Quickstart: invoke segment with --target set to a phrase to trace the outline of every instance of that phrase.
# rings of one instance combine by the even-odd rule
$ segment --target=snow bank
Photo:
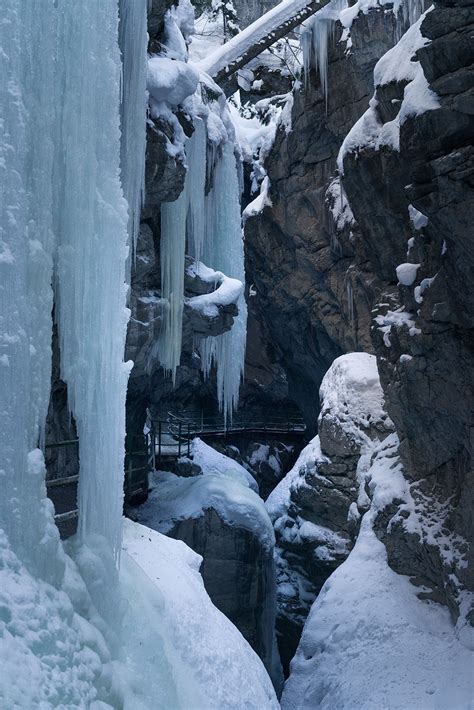
[[[135,683],[125,705],[128,709],[171,708],[230,710],[277,710],[278,704],[271,682],[260,660],[236,628],[212,603],[205,590],[199,570],[201,558],[182,542],[170,539],[147,527],[125,520],[122,559],[121,579],[125,594],[132,601],[125,614],[125,625],[129,632],[125,637],[124,658],[129,654],[142,664],[130,669],[131,673],[136,672]]]
[[[397,574],[388,567],[385,547],[377,538],[372,529],[374,514],[392,500],[406,495],[406,485],[400,467],[389,453],[393,450],[395,434],[390,436],[375,452],[375,460],[368,474],[373,496],[372,509],[364,516],[356,544],[348,558],[329,578],[312,608],[306,623],[297,653],[291,664],[291,673],[284,690],[281,704],[282,710],[325,709],[351,710],[356,707],[372,710],[383,708],[390,710],[453,708],[471,708],[474,689],[472,671],[474,656],[456,637],[447,608],[417,598],[417,590],[406,577]]]
[[[247,486],[258,494],[258,485],[256,481],[249,471],[232,458],[220,453],[199,438],[195,438],[192,442],[191,449],[191,455],[194,463],[201,468],[203,475],[217,475],[229,477]]]
[[[63,591],[32,575],[14,553],[3,530],[0,530],[0,705],[4,708],[19,708],[84,707],[93,707],[98,695],[101,676],[110,657],[104,639],[96,628],[75,612],[70,597]],[[78,576],[75,585],[75,594],[87,598],[84,584]]]

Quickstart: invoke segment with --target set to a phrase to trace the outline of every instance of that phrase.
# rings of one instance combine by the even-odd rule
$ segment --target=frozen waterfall
[[[245,283],[244,254],[241,222],[239,174],[233,139],[229,139],[217,149],[208,150],[206,125],[203,119],[195,117],[195,129],[185,148],[188,168],[183,192],[175,202],[163,204],[161,215],[161,250],[162,294],[165,301],[164,323],[160,343],[160,360],[164,368],[174,379],[181,355],[184,282],[184,264],[186,250],[198,262],[202,260],[210,267]],[[244,368],[246,337],[247,309],[243,293],[238,302],[239,313],[231,330],[217,337],[205,338],[200,344],[203,374],[208,377],[212,366],[216,367],[219,406],[226,417],[231,415],[238,403],[240,384]],[[212,184],[209,194],[205,195],[206,177]]]
[[[54,274],[55,312],[59,327],[62,377],[67,382],[70,408],[76,419],[80,442],[79,529],[83,540],[95,533],[102,535],[115,555],[119,554],[121,533],[125,395],[129,366],[122,362],[127,321],[125,271],[128,214],[120,180],[120,155],[121,137],[119,119],[122,62],[118,43],[118,0],[62,4],[7,0],[2,31],[2,105],[5,117],[2,136],[1,287],[1,392],[5,405],[1,409],[1,470],[5,472],[7,489],[1,497],[1,513],[11,544],[26,558],[39,535],[34,524],[26,526],[24,520],[34,520],[35,505],[31,495],[44,495],[44,486],[38,492],[38,465],[34,465],[36,479],[28,470],[28,453],[41,443],[50,388],[53,281]],[[128,193],[135,206],[139,199],[138,179]],[[124,93],[133,95],[133,82],[124,82]],[[142,37],[146,27],[146,15],[142,13]],[[121,36],[128,36],[125,17]],[[128,28],[134,34],[136,22]]]
[[[221,156],[214,170],[212,188],[206,199],[207,231],[203,257],[207,265],[245,283],[244,250],[242,235],[240,204],[240,186],[233,143],[227,142],[223,147]],[[212,364],[216,365],[219,406],[225,417],[231,417],[238,403],[241,379],[243,375],[245,360],[247,321],[247,306],[243,292],[238,301],[238,314],[231,330],[215,338],[207,338],[200,344],[203,371],[205,375],[209,374]]]

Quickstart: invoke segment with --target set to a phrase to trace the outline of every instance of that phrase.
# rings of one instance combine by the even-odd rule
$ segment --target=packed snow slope
[[[474,645],[462,618],[454,627],[447,607],[417,596],[429,590],[414,586],[408,578],[394,572],[388,565],[386,548],[375,533],[380,529],[379,515],[390,513],[392,503],[403,501],[403,516],[409,525],[412,518],[416,518],[416,509],[398,452],[399,442],[396,433],[388,434],[383,441],[373,440],[363,431],[372,424],[386,420],[374,356],[359,353],[342,356],[335,361],[324,379],[321,392],[323,402],[321,420],[327,426],[331,426],[331,416],[345,436],[361,443],[357,477],[359,494],[348,513],[363,515],[355,545],[348,557],[326,581],[308,616],[297,652],[291,664],[281,703],[283,710],[350,710],[354,708],[398,710],[472,709],[474,686]],[[288,483],[281,483],[266,503],[274,516],[288,509],[291,491],[304,482],[291,470]],[[318,453],[316,439],[303,451],[301,462]],[[389,530],[396,517],[393,513],[388,525]]]
[[[140,658],[145,665],[146,674],[140,669],[140,675],[149,679],[141,688],[134,688],[135,694],[129,709],[146,708],[182,708],[188,710],[248,710],[276,710],[279,706],[269,677],[261,661],[235,627],[212,603],[205,590],[199,570],[202,558],[182,542],[171,539],[147,527],[125,519],[123,545],[121,578],[130,603],[125,619],[127,642],[133,653],[127,658],[127,647],[123,659],[131,675],[137,658],[136,648],[145,644],[140,650]],[[170,674],[175,678],[174,688],[160,677]],[[153,637],[143,633],[143,625],[153,628]],[[143,703],[137,705],[137,698]]]

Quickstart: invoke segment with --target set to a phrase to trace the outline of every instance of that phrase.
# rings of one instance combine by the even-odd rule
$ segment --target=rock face
[[[382,524],[378,532],[388,547],[390,563],[397,571],[414,576],[432,589],[433,597],[446,601],[457,618],[465,587],[474,589],[473,560],[468,564],[466,541],[474,539],[471,513],[474,492],[472,418],[474,370],[474,305],[471,285],[474,262],[472,223],[474,215],[474,177],[472,138],[474,133],[472,71],[473,53],[472,38],[474,9],[471,3],[438,2],[421,24],[421,33],[427,40],[415,55],[436,98],[436,105],[430,110],[411,114],[402,101],[399,152],[386,147],[376,151],[372,145],[349,153],[344,161],[344,187],[365,240],[371,245],[373,270],[387,283],[389,295],[377,308],[373,337],[388,409],[401,439],[400,450],[416,504],[424,521],[420,535],[403,535],[403,520],[387,529]],[[394,96],[409,96],[408,80],[399,82],[385,81],[376,92],[377,109],[382,127],[394,117],[385,110]],[[404,261],[415,265],[415,278],[393,287],[393,271]],[[440,529],[430,535],[435,519]]]
[[[341,352],[360,348],[376,354],[387,411],[400,438],[400,453],[418,526],[408,525],[408,502],[394,504],[376,519],[375,530],[387,549],[390,566],[425,588],[420,594],[447,603],[460,627],[472,619],[467,593],[474,588],[473,563],[468,544],[473,538],[471,513],[474,491],[472,454],[474,361],[472,276],[474,263],[472,224],[474,216],[472,44],[473,3],[441,0],[396,48],[396,52],[376,69],[377,87],[371,107],[346,139],[337,174],[336,157],[346,133],[365,110],[372,92],[370,76],[376,61],[396,40],[392,14],[372,11],[355,19],[351,29],[352,53],[346,57],[342,43],[336,43],[329,55],[329,93],[327,115],[324,109],[324,98],[314,84],[295,96],[291,132],[280,129],[267,164],[272,205],[246,223],[246,245],[262,316],[294,393],[311,425],[316,421],[318,386],[331,361]],[[292,490],[288,519],[322,520],[330,530],[341,530],[350,547],[352,529],[341,521],[356,493],[352,476],[360,452],[351,452],[343,433],[322,415],[320,422],[321,453],[329,459],[329,492],[321,486],[320,459],[301,475],[305,482]],[[303,560],[304,545],[284,543],[277,523],[277,539],[287,571],[287,591],[311,568],[294,610],[288,600],[286,619],[304,618],[302,598],[317,592],[321,567],[310,554]]]
[[[397,23],[392,13],[373,11],[356,17],[351,30],[352,52],[347,55],[341,38],[342,27],[336,23],[335,40],[330,49],[328,72],[329,94],[327,103],[313,72],[306,88],[295,92],[290,131],[280,128],[266,166],[270,181],[270,197],[273,205],[246,222],[246,248],[248,279],[255,283],[260,318],[266,323],[274,349],[287,374],[291,394],[303,411],[308,424],[314,428],[318,414],[318,391],[324,374],[333,360],[344,352],[360,349],[371,352],[370,329],[372,303],[382,287],[373,269],[336,178],[336,158],[343,139],[351,127],[365,110],[373,90],[372,71],[377,59],[396,42]]]
[[[233,0],[234,5],[238,19],[240,28],[242,29],[246,27],[271,9],[278,4],[278,0]]]
[[[319,433],[302,452],[295,465],[267,500],[266,507],[274,523],[277,549],[277,629],[280,652],[285,672],[296,650],[304,623],[310,607],[327,578],[346,557],[351,549],[357,533],[361,513],[367,509],[368,499],[361,484],[363,471],[367,466],[374,444],[383,440],[394,428],[383,407],[383,394],[380,386],[375,357],[365,353],[354,353],[337,358],[324,378],[321,388],[321,414],[319,420]]]
[[[200,570],[207,591],[215,606],[232,621],[262,660],[275,682],[275,675],[273,666],[274,642],[274,608],[271,602],[275,596],[275,573],[272,550],[266,550],[257,536],[248,531],[228,524],[212,509],[207,509],[202,517],[176,522],[167,534],[172,537],[183,541],[204,558]]]

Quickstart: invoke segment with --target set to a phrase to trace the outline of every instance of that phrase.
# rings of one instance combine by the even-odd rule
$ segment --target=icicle
[[[398,42],[409,27],[417,21],[424,12],[426,4],[424,0],[399,0],[394,5],[394,11],[397,20],[396,41]]]
[[[159,341],[159,353],[160,361],[164,369],[171,374],[174,385],[177,367],[180,361],[182,342],[182,326],[184,281],[187,204],[187,193],[186,187],[177,200],[172,203],[164,203],[161,208],[161,239],[160,244],[162,297],[164,301],[163,323]]]
[[[204,253],[204,260],[207,265],[245,283],[244,253],[241,224],[240,203],[240,189],[233,143],[229,141],[223,146],[222,155],[216,166],[213,177],[213,186],[206,200],[206,211],[208,218],[207,237]],[[215,338],[206,338],[201,345],[202,368],[205,376],[209,374],[213,362],[216,366],[219,405],[226,418],[231,416],[238,403],[240,384],[244,369],[246,341],[247,307],[243,293],[238,302],[238,314],[231,330]]]
[[[190,253],[199,261],[204,239],[205,210],[204,195],[206,160],[206,130],[202,119],[196,119],[194,133],[187,143],[186,148],[188,168],[183,191],[175,202],[162,204],[161,213],[161,240],[160,245],[162,294],[165,309],[162,330],[159,340],[159,357],[163,368],[171,374],[174,384],[177,368],[180,361],[182,342],[182,325],[184,290],[184,277],[186,242],[187,235]]]
[[[348,280],[346,286],[346,291],[348,306],[348,317],[350,325],[353,326],[355,321],[354,304],[354,294],[352,284],[350,280]]]
[[[204,189],[206,178],[207,133],[204,121],[196,118],[194,123],[195,129],[192,137],[188,142],[186,150],[188,165],[188,172],[186,184],[188,205],[187,224],[188,252],[197,262],[201,261],[201,257],[205,235],[205,200]]]
[[[301,38],[301,46],[303,54],[303,64],[306,84],[307,83],[310,71],[313,66],[319,74],[320,82],[322,91],[325,98],[327,109],[328,93],[328,53],[330,44],[334,36],[335,22],[338,18],[339,12],[347,6],[347,0],[333,0],[325,7],[316,13],[312,19],[304,23]]]
[[[123,66],[122,77],[121,125],[121,179],[123,191],[129,207],[128,227],[130,250],[128,265],[131,265],[135,251],[140,221],[140,213],[144,196],[147,96],[146,87],[147,57],[147,0],[119,0],[119,44],[121,49]]]
[[[54,244],[52,215],[55,205],[52,181],[57,106],[54,98],[58,90],[54,59],[57,18],[54,6],[50,3],[41,8],[31,0],[6,0],[2,4],[2,21],[0,25],[0,101],[1,107],[0,158],[0,476],[2,491],[0,498],[0,526],[5,532],[12,549],[34,574],[53,582],[61,569],[53,549],[56,544],[49,510],[42,500],[46,497],[42,456],[36,449],[44,427],[48,404],[51,372],[52,296],[51,284]]]

